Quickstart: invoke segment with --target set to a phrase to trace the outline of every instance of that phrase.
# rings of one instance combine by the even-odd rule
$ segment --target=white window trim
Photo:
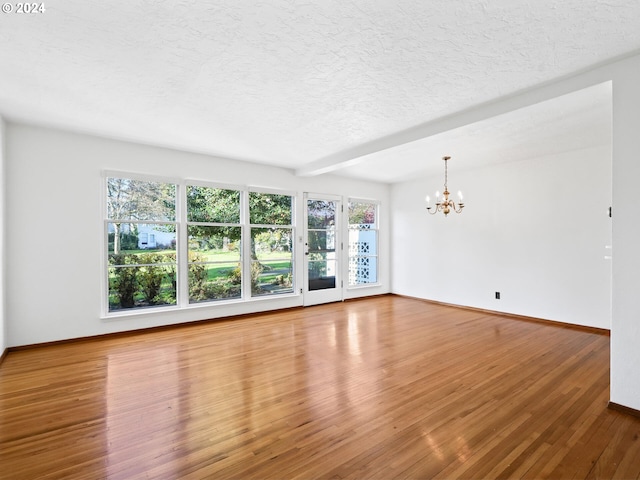
[[[101,300],[101,319],[116,318],[133,315],[156,313],[163,311],[174,311],[180,309],[180,291],[176,292],[176,305],[169,305],[113,311],[109,311],[109,304],[108,259],[109,255],[108,248],[108,224],[121,220],[126,223],[126,219],[112,219],[108,218],[107,194],[108,190],[107,182],[108,178],[123,178],[140,181],[174,184],[176,188],[176,203],[178,207],[181,193],[181,182],[174,177],[169,177],[112,170],[102,170],[101,175],[101,201],[102,221],[100,238],[101,256],[101,278],[100,282]],[[176,238],[178,242],[176,253],[176,260],[177,274],[180,275],[179,262],[179,248],[181,243],[179,239],[180,227],[180,213],[177,207],[175,221],[136,221],[131,223],[150,224],[174,224],[176,228]]]
[[[288,190],[283,190],[271,188],[252,186],[248,186],[246,193],[246,202],[247,206],[246,210],[247,220],[246,225],[249,230],[252,228],[269,228],[274,227],[291,228],[292,232],[292,245],[293,251],[291,257],[293,277],[292,292],[288,293],[281,293],[274,295],[261,295],[253,296],[251,290],[251,282],[250,278],[251,272],[251,258],[250,235],[248,235],[248,239],[243,246],[243,253],[249,261],[244,264],[243,277],[247,279],[248,283],[248,300],[255,300],[269,298],[289,296],[299,296],[299,286],[301,282],[297,273],[298,256],[296,220],[297,218],[298,198],[296,192]],[[292,198],[291,224],[287,225],[255,224],[250,224],[249,197],[250,193],[259,193],[288,196]]]
[[[354,197],[348,197],[346,202],[347,208],[346,215],[347,237],[347,254],[346,273],[347,279],[346,286],[347,290],[359,290],[363,289],[376,288],[381,286],[380,277],[380,267],[379,263],[380,245],[380,215],[381,203],[379,200]],[[375,255],[376,259],[376,277],[377,281],[372,283],[362,284],[350,285],[348,280],[349,274],[349,259],[350,257],[348,252],[349,248],[348,244],[349,216],[348,207],[350,202],[359,203],[368,203],[376,206],[376,216],[375,221],[377,235],[376,238],[376,251]]]
[[[104,320],[116,320],[128,317],[153,316],[190,310],[221,307],[237,304],[276,301],[284,298],[299,297],[298,286],[300,282],[297,261],[296,229],[298,201],[298,192],[288,190],[213,182],[194,179],[185,179],[114,170],[103,170],[101,176],[101,204],[102,214],[100,242],[101,270],[100,290],[101,294],[101,311],[100,318]],[[107,178],[125,178],[133,180],[173,184],[176,188],[176,221],[135,221],[149,224],[164,223],[175,224],[177,241],[176,258],[178,282],[176,305],[153,306],[109,311],[108,252],[108,244],[107,225],[114,222],[107,216]],[[188,282],[187,204],[186,199],[186,188],[190,185],[240,191],[240,224],[228,224],[241,227],[243,242],[241,260],[243,268],[242,293],[240,298],[214,300],[189,304]],[[252,297],[250,281],[250,259],[250,246],[246,239],[251,227],[260,227],[249,223],[249,192],[292,196],[292,225],[282,225],[283,228],[291,228],[293,237],[293,250],[292,257],[294,276],[293,292]]]

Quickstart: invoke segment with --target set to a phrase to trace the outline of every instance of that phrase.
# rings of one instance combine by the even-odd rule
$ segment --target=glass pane
[[[375,255],[377,252],[377,230],[361,230],[351,229],[349,232],[349,256],[360,255]]]
[[[187,186],[187,220],[191,222],[230,223],[240,223],[240,191],[208,187],[192,186]]]
[[[189,225],[188,230],[189,284],[189,299],[191,303],[240,297],[242,279],[240,262],[241,256],[241,227],[222,227]]]
[[[310,258],[308,262],[308,288],[310,291],[335,288],[335,274],[336,264],[335,260],[320,259],[318,260]],[[326,256],[330,254],[313,254],[316,256]]]
[[[281,259],[280,260],[260,261],[252,261],[251,270],[251,286],[252,296],[258,296],[293,292],[293,272],[291,260]]]
[[[307,205],[308,227],[314,229],[326,229],[335,227],[335,218],[336,202],[317,200],[308,200]]]
[[[349,262],[349,285],[357,285],[373,283],[377,283],[377,257],[350,257]]]
[[[189,262],[238,262],[240,259],[241,245],[241,227],[222,227],[189,225],[188,228],[188,240]]]
[[[293,241],[291,228],[251,228],[252,254],[252,258],[257,259],[264,263],[272,259],[291,258]]]
[[[241,297],[241,291],[242,277],[240,264],[236,262],[229,262],[225,263],[189,263],[189,302],[194,303],[206,301],[228,299]]]
[[[107,214],[109,219],[155,221],[174,221],[176,217],[175,208],[176,186],[172,184],[135,180],[124,178],[107,178]]]
[[[251,231],[252,245],[251,286],[252,296],[265,295],[281,293],[289,293],[293,291],[292,248],[293,241],[291,228],[254,228]]]
[[[108,252],[109,256],[116,255],[123,253],[142,253],[146,251],[161,251],[165,253],[173,253],[175,262],[176,238],[176,226],[173,224],[148,224],[126,223],[110,223],[107,225],[108,239]]]
[[[337,253],[329,251],[331,252],[310,252],[308,255],[308,260],[311,261],[318,261],[325,262],[328,260],[336,261],[336,254]]]
[[[331,251],[335,250],[335,231],[317,230],[309,230],[308,233],[308,249],[310,252],[315,251]]]
[[[376,221],[376,205],[372,203],[362,202],[349,202],[349,228],[374,228]]]
[[[250,192],[249,197],[250,223],[260,225],[292,225],[292,197],[288,195],[284,195]]]
[[[175,263],[168,265],[156,265],[109,267],[108,271],[109,283],[109,311],[115,311],[123,309],[159,306],[176,304],[177,280]],[[118,262],[123,265],[129,265],[135,261],[154,263],[160,263],[169,259],[170,255],[156,254],[146,254],[138,255],[120,254],[115,257],[129,257],[127,258],[114,258],[114,263]],[[175,255],[172,260],[175,262]]]

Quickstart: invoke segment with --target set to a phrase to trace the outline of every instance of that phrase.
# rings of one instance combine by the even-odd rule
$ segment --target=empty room
[[[640,217],[632,211],[640,180],[640,3],[631,0],[511,1],[239,1],[105,2],[70,0],[63,2],[3,3],[0,27],[0,479],[135,479],[593,478],[640,479]]]

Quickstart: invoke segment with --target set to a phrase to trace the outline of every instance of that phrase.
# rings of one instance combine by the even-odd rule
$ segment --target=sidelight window
[[[349,222],[349,241],[348,245],[349,259],[349,286],[372,284],[378,282],[378,205],[374,202],[350,199],[348,208]]]

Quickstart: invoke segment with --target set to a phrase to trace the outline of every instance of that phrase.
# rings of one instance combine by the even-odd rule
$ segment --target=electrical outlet
[[[500,292],[496,291],[498,292],[495,292],[495,299],[498,299],[499,301],[500,297]]]

